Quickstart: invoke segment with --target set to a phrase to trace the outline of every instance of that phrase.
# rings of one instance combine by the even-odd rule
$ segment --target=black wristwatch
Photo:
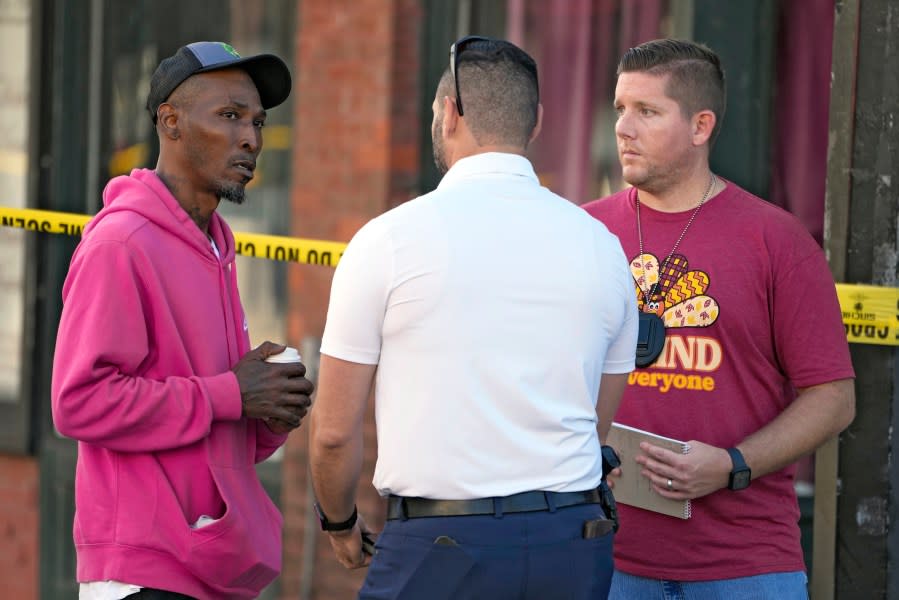
[[[731,490],[741,490],[749,487],[751,480],[751,471],[747,464],[741,452],[736,448],[728,448],[727,451],[731,458],[732,462],[732,469],[729,475],[728,488]]]
[[[345,521],[333,523],[329,521],[317,502],[313,505],[320,522],[321,529],[324,531],[345,531],[353,528],[357,520],[358,515],[356,506],[354,506],[351,516]]]

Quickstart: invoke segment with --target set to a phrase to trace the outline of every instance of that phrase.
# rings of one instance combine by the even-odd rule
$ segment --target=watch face
[[[751,479],[751,472],[748,470],[741,470],[733,473],[732,478],[732,484],[731,489],[736,490],[740,490],[748,487]]]

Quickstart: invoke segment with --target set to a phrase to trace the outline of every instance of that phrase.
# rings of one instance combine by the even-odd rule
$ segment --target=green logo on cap
[[[241,58],[238,52],[230,45],[226,43],[220,43],[221,47],[227,52],[237,58]]]

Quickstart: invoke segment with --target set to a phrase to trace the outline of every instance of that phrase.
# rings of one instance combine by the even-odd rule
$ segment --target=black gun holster
[[[606,481],[606,476],[615,468],[620,467],[620,459],[612,446],[604,445],[601,446],[602,462],[602,478],[599,489],[600,495],[600,504],[608,519],[612,520],[614,524],[613,531],[617,532],[619,528],[619,519],[616,502],[613,494]]]

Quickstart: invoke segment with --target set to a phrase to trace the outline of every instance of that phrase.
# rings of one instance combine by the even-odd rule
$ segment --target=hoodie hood
[[[207,238],[154,171],[149,169],[134,169],[129,175],[115,177],[108,183],[103,192],[104,208],[85,226],[84,235],[96,228],[106,219],[123,212],[136,214],[151,222],[179,238],[202,255],[212,261],[218,262]],[[210,219],[209,231],[220,253],[222,265],[233,261],[235,256],[235,245],[233,235],[217,212],[213,212]],[[148,201],[148,192],[153,197],[153,201]]]

